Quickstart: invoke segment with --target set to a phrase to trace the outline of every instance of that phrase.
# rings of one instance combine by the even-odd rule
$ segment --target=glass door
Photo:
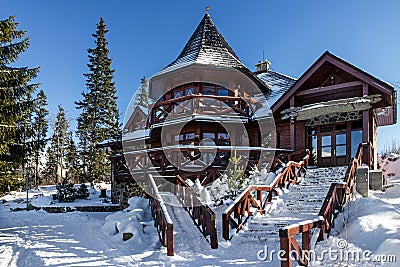
[[[337,163],[334,165],[339,166],[343,166],[347,164],[347,154],[348,156],[347,149],[347,134],[345,133],[335,133],[335,142],[334,157],[334,161]]]
[[[320,152],[319,155],[321,155],[320,162],[320,166],[323,167],[332,166],[333,162],[332,161],[333,150],[332,148],[333,144],[332,141],[333,127],[331,126],[320,126],[319,133]]]

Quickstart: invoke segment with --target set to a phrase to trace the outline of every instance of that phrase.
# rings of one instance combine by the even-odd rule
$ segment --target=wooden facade
[[[123,181],[127,179],[125,167],[131,174],[143,173],[143,166],[150,165],[145,171],[152,171],[164,175],[179,175],[184,178],[200,179],[203,184],[211,182],[224,171],[229,161],[239,125],[244,125],[247,134],[250,147],[259,148],[265,145],[264,135],[260,133],[258,122],[254,120],[252,104],[257,105],[257,101],[253,98],[254,92],[247,89],[252,87],[263,93],[271,108],[276,130],[270,137],[276,141],[276,148],[294,151],[310,149],[311,153],[310,164],[318,166],[329,166],[348,165],[355,154],[360,143],[370,142],[375,149],[372,157],[376,165],[377,127],[396,123],[397,102],[394,87],[381,81],[360,69],[330,53],[326,52],[297,80],[270,70],[270,63],[260,62],[255,73],[246,68],[215,27],[207,13],[177,59],[149,80],[149,95],[156,101],[147,110],[139,107],[134,110],[124,126],[124,134],[125,162],[122,153],[113,157],[115,181]],[[248,159],[248,167],[259,162],[261,152],[255,149],[245,155]],[[250,81],[251,85],[238,87],[237,81],[240,74]],[[203,150],[195,149],[200,145],[215,146],[216,149]],[[183,154],[184,158],[174,158],[176,154]],[[177,148],[175,144],[188,146]],[[187,170],[200,166],[198,170]]]
[[[383,82],[328,52],[326,52],[314,63],[272,107],[280,139],[278,143],[284,148],[295,150],[303,150],[307,148],[312,152],[314,164],[318,166],[339,166],[348,165],[352,157],[354,157],[359,144],[371,142],[374,148],[374,161],[376,165],[377,139],[377,126],[396,124],[396,94],[393,86]]]

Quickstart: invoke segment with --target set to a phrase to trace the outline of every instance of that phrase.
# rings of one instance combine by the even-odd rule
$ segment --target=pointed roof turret
[[[186,66],[194,63],[211,65],[238,68],[246,68],[232,49],[217,29],[210,17],[208,13],[206,13],[180,54],[175,61],[174,61],[156,75],[163,74]]]

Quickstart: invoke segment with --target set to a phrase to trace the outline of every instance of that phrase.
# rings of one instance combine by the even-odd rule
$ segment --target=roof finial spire
[[[206,12],[207,14],[208,12],[211,8],[210,6],[206,6],[205,10]]]

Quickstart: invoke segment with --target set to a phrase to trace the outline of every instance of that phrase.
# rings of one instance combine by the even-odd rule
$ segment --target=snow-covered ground
[[[315,251],[319,259],[310,266],[400,266],[400,184],[395,184],[394,186],[386,190],[386,192],[372,191],[370,198],[363,198],[357,195],[355,200],[346,205],[344,212],[340,213],[336,221],[335,229],[332,230],[332,236],[328,239],[317,244]],[[326,254],[322,256],[324,251]]]
[[[153,226],[151,217],[146,206],[147,200],[139,199],[127,210],[115,213],[95,213],[75,212],[52,214],[39,210],[11,212],[5,205],[0,205],[0,266],[107,266],[135,266],[141,261],[151,264],[153,255],[157,250],[156,263],[162,262],[159,257],[167,257],[158,243],[158,236],[156,230]],[[131,231],[136,228],[135,236],[127,241],[122,241],[122,231]],[[120,233],[116,235],[115,228],[115,217],[118,217]]]
[[[89,187],[89,184],[87,184],[89,193],[89,197],[86,199],[77,199],[72,202],[58,202],[58,200],[53,200],[53,194],[57,194],[57,190],[55,185],[51,185],[41,186],[37,189],[32,189],[28,191],[29,203],[36,207],[67,206],[93,206],[110,205],[109,201],[99,197],[100,195],[100,189],[106,189],[107,198],[111,198],[111,185],[107,183],[100,183],[96,184],[94,188]],[[0,198],[0,200],[7,201],[6,206],[12,209],[19,208],[26,208],[26,199],[27,195],[26,191],[20,192],[14,191]],[[81,185],[75,185],[74,187],[78,188]]]
[[[230,266],[234,265],[259,266],[280,266],[276,252],[272,259],[268,258],[268,262],[258,259],[267,255],[263,252],[271,253],[271,249],[279,250],[278,240],[266,240],[266,244],[245,243],[241,232],[230,241],[222,240],[220,216],[226,206],[216,207],[219,249],[212,249],[195,227],[185,211],[181,207],[175,206],[168,207],[174,222],[175,256],[171,257],[166,256],[166,248],[161,246],[149,209],[148,200],[136,197],[130,199],[128,209],[114,213],[75,212],[52,214],[41,211],[11,211],[12,208],[25,206],[26,192],[9,194],[1,198],[6,202],[0,205],[0,266],[156,266]],[[400,261],[400,184],[398,175],[391,175],[387,183],[395,185],[384,192],[372,191],[369,198],[356,197],[338,217],[330,238],[317,244],[315,251],[317,256],[323,251],[337,251],[333,259],[327,254],[310,265],[315,266],[400,266],[395,263],[383,262],[383,256],[385,261]],[[28,193],[33,204],[42,205],[62,205],[59,203],[51,204],[51,196],[55,189],[50,186]],[[70,206],[104,204],[98,197],[99,192],[94,190],[89,199],[62,204]],[[381,261],[372,261],[364,258],[352,260],[343,259],[341,252],[347,252],[350,256],[365,253],[373,260],[377,260],[375,256],[381,256]],[[132,232],[133,238],[123,242],[123,232]],[[259,251],[266,248],[268,245],[268,251]]]

